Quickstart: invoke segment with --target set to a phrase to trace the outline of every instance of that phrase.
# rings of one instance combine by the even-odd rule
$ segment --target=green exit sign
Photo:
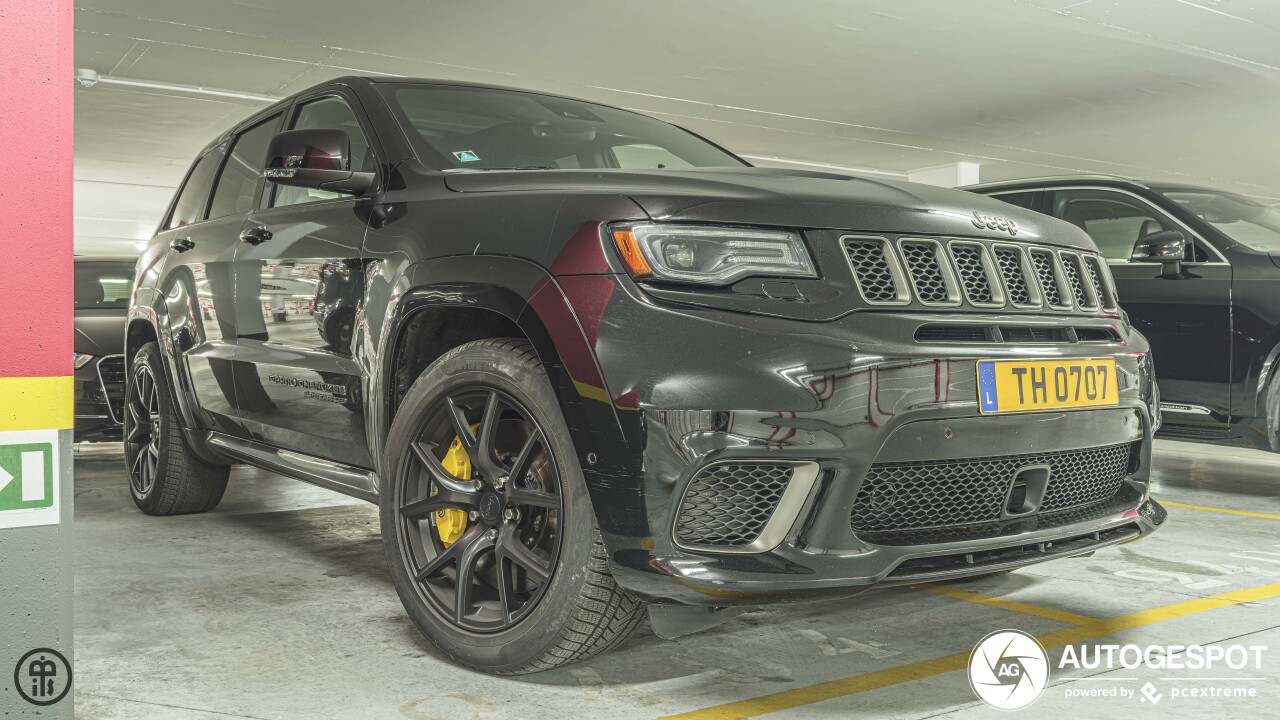
[[[0,444],[0,512],[18,510],[52,507],[55,502],[53,444],[47,441],[11,444]]]

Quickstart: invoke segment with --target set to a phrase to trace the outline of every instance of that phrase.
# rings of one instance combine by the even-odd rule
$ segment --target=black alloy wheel
[[[154,484],[160,465],[160,442],[162,435],[162,422],[159,396],[155,377],[150,367],[140,364],[134,368],[133,381],[125,401],[125,415],[123,423],[126,460],[129,479],[135,493],[140,496],[147,495]]]
[[[560,551],[564,513],[560,467],[542,428],[529,410],[511,395],[495,387],[475,383],[450,390],[425,416],[415,440],[409,445],[413,461],[403,463],[398,505],[400,554],[419,594],[437,616],[463,630],[480,633],[500,632],[517,624],[536,607],[549,585]],[[444,464],[449,446],[458,440],[470,464],[470,477],[456,477]],[[448,512],[465,512],[465,531],[449,543],[437,520]]]

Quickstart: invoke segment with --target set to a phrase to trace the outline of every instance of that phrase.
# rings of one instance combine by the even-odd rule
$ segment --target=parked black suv
[[[120,441],[125,382],[124,330],[133,280],[134,260],[108,257],[76,257],[75,262],[74,305],[74,399],[75,441]]]
[[[1071,222],[1089,233],[1112,269],[1125,312],[1149,340],[1158,363],[1164,421],[1162,436],[1280,451],[1280,382],[1276,370],[1280,349],[1280,210],[1232,193],[1191,185],[1147,182],[1108,176],[1075,176],[985,184],[967,189]],[[1153,251],[1166,244],[1169,252]]]
[[[1150,435],[1159,418],[1147,343],[1120,317],[1107,269],[1084,232],[1064,223],[963,192],[826,174],[754,168],[692,133],[631,112],[543,94],[421,80],[345,78],[268,107],[210,144],[198,157],[143,258],[128,331],[127,459],[135,502],[148,514],[198,513],[219,503],[232,461],[246,462],[379,503],[389,567],[406,610],[431,641],[461,663],[498,674],[536,671],[599,653],[621,641],[646,612],[658,633],[669,637],[714,623],[722,607],[853,595],[874,586],[986,574],[1136,539],[1158,528],[1166,514],[1148,495]],[[327,321],[322,307],[355,309],[349,331]]]

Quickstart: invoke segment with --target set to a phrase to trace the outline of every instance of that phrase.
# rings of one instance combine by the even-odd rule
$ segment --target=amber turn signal
[[[634,276],[647,276],[652,274],[652,269],[640,248],[637,240],[632,230],[628,229],[614,229],[612,233],[613,238],[630,273]]]

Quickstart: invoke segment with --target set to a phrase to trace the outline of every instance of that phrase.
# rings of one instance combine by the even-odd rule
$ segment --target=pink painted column
[[[0,6],[0,400],[0,716],[72,718],[72,463],[73,391],[72,387],[73,251],[72,198],[73,161],[73,0],[5,0]]]

